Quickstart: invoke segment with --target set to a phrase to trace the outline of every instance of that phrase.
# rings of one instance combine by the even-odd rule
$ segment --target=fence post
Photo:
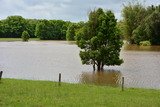
[[[0,80],[1,80],[3,72],[4,71],[0,71]]]
[[[124,77],[122,77],[122,91],[124,91]]]
[[[59,73],[59,86],[61,86],[61,73]]]

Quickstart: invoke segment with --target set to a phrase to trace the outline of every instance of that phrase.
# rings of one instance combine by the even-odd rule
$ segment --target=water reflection
[[[160,46],[144,46],[132,45],[125,43],[123,46],[123,50],[137,51],[160,51]]]
[[[101,85],[118,86],[119,86],[121,78],[121,73],[120,71],[110,70],[105,70],[107,71],[99,72],[83,72],[81,76],[80,81],[82,83],[90,84]]]

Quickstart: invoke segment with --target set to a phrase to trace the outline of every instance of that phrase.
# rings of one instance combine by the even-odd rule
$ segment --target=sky
[[[113,11],[117,19],[120,20],[122,19],[121,12],[123,5],[124,4],[129,3],[127,2],[132,0],[0,0],[0,19],[4,19],[8,17],[6,16],[19,15],[25,18],[34,19],[59,19],[67,21],[77,22],[82,21],[87,21],[88,19],[88,15],[91,10],[101,7],[102,8],[108,10],[108,9]],[[152,5],[160,5],[160,0],[138,0],[141,1],[145,6]]]

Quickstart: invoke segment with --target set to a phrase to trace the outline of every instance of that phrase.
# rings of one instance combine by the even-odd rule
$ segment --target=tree
[[[151,38],[150,39],[151,44],[156,45],[160,45],[160,29],[159,31],[160,25],[160,10],[156,10],[149,16],[148,17],[146,23],[146,25],[147,23],[146,28],[148,28],[146,31],[147,35]]]
[[[86,25],[79,30],[76,35],[76,39],[78,47],[79,47],[83,50],[80,51],[80,56],[83,64],[92,64],[93,66],[94,71],[97,64],[97,70],[99,71],[103,70],[104,65],[110,66],[111,65],[120,65],[123,61],[123,60],[119,58],[120,51],[122,46],[122,42],[120,38],[119,31],[116,25],[117,23],[114,14],[110,11],[102,11],[104,10],[100,8],[96,10],[90,12],[89,16],[89,20]]]
[[[123,18],[124,22],[124,28],[125,38],[132,44],[136,43],[135,42],[133,36],[133,31],[139,26],[142,21],[146,16],[147,14],[146,15],[146,10],[144,6],[143,8],[143,5],[139,3],[134,4],[130,3],[126,5],[125,4],[123,9],[122,11],[122,15],[124,19]]]
[[[46,40],[53,39],[52,34],[53,27],[49,21],[47,20],[42,20],[38,22],[36,26],[35,35],[37,37],[41,39],[42,40]]]
[[[57,40],[65,40],[66,38],[66,33],[68,25],[69,22],[66,22],[62,20],[50,20],[50,22],[52,26],[52,39]]]
[[[70,24],[68,27],[67,31],[66,32],[66,40],[71,41],[73,41],[75,36],[75,29],[76,29],[74,24]]]
[[[22,36],[21,37],[23,41],[28,41],[30,37],[29,33],[27,31],[23,31]]]
[[[135,43],[139,45],[140,42],[143,41],[150,41],[152,45],[160,45],[160,29],[159,31],[160,25],[160,12],[159,8],[160,10],[159,6],[154,7],[153,5],[152,7],[148,7],[149,10],[147,10],[147,13],[151,13],[149,14],[148,14],[140,24],[133,32],[133,38],[135,42]],[[151,11],[152,9],[152,13]]]
[[[117,26],[120,31],[120,34],[122,39],[126,39],[125,36],[125,31],[124,33],[125,26],[124,25],[124,21],[120,20],[122,21],[118,21],[117,24]]]
[[[36,37],[37,37],[43,40],[64,40],[66,35],[67,25],[68,24],[64,21],[60,20],[41,20],[37,23],[35,33]]]
[[[85,27],[85,23],[82,21],[81,21],[77,23],[70,23],[70,25],[69,25],[67,30],[66,33],[66,40],[70,41],[71,40],[75,40],[76,34],[84,25]]]
[[[3,37],[4,34],[3,31],[4,33],[3,28],[3,23],[4,22],[0,21],[0,37]]]
[[[6,35],[6,37],[20,38],[23,31],[26,30],[26,21],[23,17],[19,16],[9,16],[9,18],[8,16],[6,20],[4,20],[4,30],[5,28],[4,32]]]
[[[36,25],[38,22],[38,20],[36,19],[26,19],[26,24],[27,22],[26,27],[26,28],[31,38],[35,38],[36,36],[35,35],[35,31]]]

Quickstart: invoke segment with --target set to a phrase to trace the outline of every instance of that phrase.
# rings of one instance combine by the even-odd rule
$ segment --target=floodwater
[[[92,72],[92,66],[88,65],[82,65],[79,56],[79,49],[76,45],[63,41],[31,41],[29,42],[0,42],[0,71],[4,71],[3,76],[5,78],[29,79],[34,80],[43,80],[58,81],[58,74],[61,73],[63,82],[76,83],[83,83],[90,84],[103,85],[120,86],[122,75],[125,79],[124,83],[126,87],[136,87],[147,88],[160,89],[160,46],[151,46],[143,47],[132,45],[124,45],[121,52],[121,58],[123,58],[124,62],[121,66],[114,66],[104,67],[105,71],[101,72]]]

